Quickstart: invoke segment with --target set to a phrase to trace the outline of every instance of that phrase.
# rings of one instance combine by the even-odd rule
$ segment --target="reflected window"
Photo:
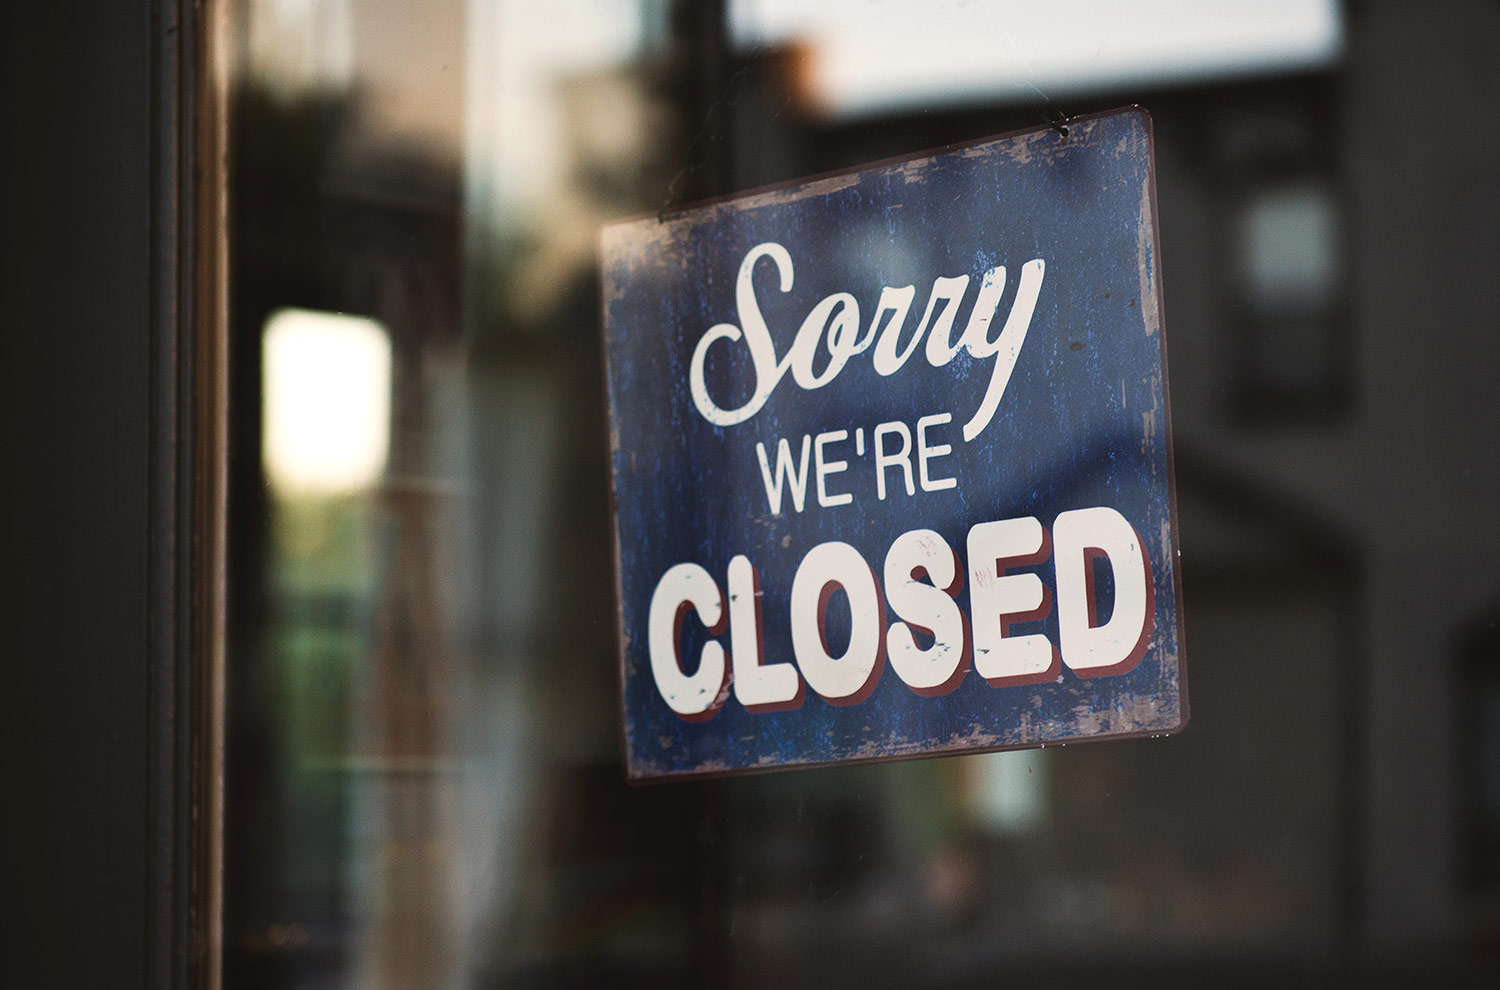
[[[1251,191],[1235,219],[1235,273],[1239,281],[1247,375],[1245,399],[1313,405],[1339,391],[1344,358],[1339,346],[1342,291],[1341,236],[1337,206],[1331,185],[1320,177],[1302,176],[1269,181]]]
[[[1213,208],[1223,220],[1204,232],[1212,249],[1219,309],[1226,331],[1215,371],[1225,381],[1226,417],[1240,425],[1271,428],[1333,423],[1349,412],[1357,345],[1351,330],[1345,202],[1338,156],[1338,75],[1320,75],[1291,80],[1256,92],[1223,90],[1223,99],[1197,106],[1187,119],[1197,126],[1180,129],[1175,139],[1190,142],[1175,150],[1197,166]]]

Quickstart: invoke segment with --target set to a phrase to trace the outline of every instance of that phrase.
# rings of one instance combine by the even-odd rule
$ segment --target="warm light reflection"
[[[1170,84],[1257,73],[1311,69],[1334,61],[1342,47],[1342,20],[1336,0],[1225,0],[1211,5],[1184,0],[1055,0],[1045,3],[998,0],[967,3],[875,2],[856,0],[810,4],[802,0],[736,0],[730,7],[733,38],[742,49],[800,41],[813,52],[809,96],[831,114],[849,116],[978,101],[1046,102],[1059,96],[1129,86]]]
[[[283,493],[334,494],[356,490],[372,483],[384,468],[388,452],[391,375],[391,344],[384,326],[368,318],[296,309],[282,309],[267,319],[264,335],[264,464],[272,485]]]
[[[249,0],[243,15],[246,33],[246,61],[249,72],[257,81],[285,97],[305,91],[338,91],[347,87],[353,78],[353,11],[350,0]]]

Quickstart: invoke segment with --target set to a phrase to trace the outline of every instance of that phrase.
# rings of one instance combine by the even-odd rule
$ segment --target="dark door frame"
[[[218,980],[223,556],[223,89],[219,23],[227,4],[209,0],[91,0],[69,4],[13,3],[0,12],[0,76],[7,113],[0,143],[0,388],[5,504],[0,620],[7,774],[6,899],[22,920],[9,930],[2,983],[12,986],[215,986]]]

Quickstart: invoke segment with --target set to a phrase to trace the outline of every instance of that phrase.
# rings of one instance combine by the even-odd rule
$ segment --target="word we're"
[[[888,376],[900,370],[926,338],[925,357],[934,368],[946,365],[963,349],[978,360],[994,360],[984,399],[962,431],[966,443],[979,435],[994,416],[1031,323],[1046,268],[1042,258],[1023,264],[1015,297],[1001,333],[993,339],[988,335],[1005,289],[1006,267],[994,267],[984,274],[967,323],[956,343],[951,336],[959,305],[968,288],[970,276],[936,277],[915,334],[903,345],[900,338],[916,294],[915,286],[883,287],[870,322],[862,333],[858,300],[848,292],[831,293],[813,306],[800,326],[787,353],[778,359],[775,343],[758,304],[752,281],[757,261],[769,257],[778,271],[780,292],[792,290],[795,268],[788,250],[776,242],[767,242],[754,246],[744,257],[737,275],[736,304],[741,325],[718,323],[708,329],[697,343],[690,364],[690,391],[696,408],[712,425],[731,426],[751,419],[763,406],[789,371],[794,382],[805,391],[820,388],[834,380],[850,359],[873,346],[872,364],[878,375]],[[709,393],[705,373],[708,350],[718,341],[743,342],[755,374],[754,394],[742,405],[728,409],[720,407]],[[820,373],[813,368],[820,342],[825,344],[830,361]]]
[[[849,431],[842,429],[802,436],[800,462],[794,461],[790,442],[784,437],[777,443],[774,472],[764,442],[756,443],[756,452],[770,510],[774,515],[782,513],[783,491],[789,492],[793,509],[800,514],[805,506],[809,473],[809,452],[813,452],[816,503],[825,508],[853,503],[855,497],[849,492],[830,491],[829,476],[846,471],[850,466],[848,461],[834,459],[828,451],[850,440]],[[896,470],[898,480],[904,479],[906,494],[911,497],[917,489],[913,477],[913,431],[901,420],[879,423],[873,430],[872,448],[877,498],[883,502],[887,496],[887,471]],[[921,417],[916,423],[916,474],[923,492],[948,490],[957,487],[957,479],[950,477],[934,477],[932,461],[952,453],[951,444],[929,442],[928,431],[951,422],[951,414],[943,413]],[[864,427],[854,430],[853,442],[855,457],[864,457],[867,452]]]

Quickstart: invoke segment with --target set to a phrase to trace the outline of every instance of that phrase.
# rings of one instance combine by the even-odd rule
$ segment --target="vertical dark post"
[[[668,207],[730,192],[732,119],[736,95],[729,50],[727,17],[725,0],[676,0],[670,8],[668,30],[670,50],[667,58],[665,88],[680,120],[678,166],[666,194]]]
[[[737,95],[730,57],[726,5],[722,0],[675,0],[669,13],[666,94],[677,112],[679,141],[678,166],[668,185],[664,208],[731,192],[733,119]],[[696,783],[698,813],[697,845],[691,882],[698,898],[692,916],[692,981],[707,984],[725,983],[730,972],[729,839],[728,784],[720,780]]]

